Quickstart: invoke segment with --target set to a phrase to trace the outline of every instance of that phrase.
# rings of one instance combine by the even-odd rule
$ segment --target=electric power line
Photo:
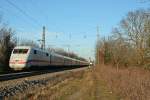
[[[29,17],[27,18],[34,22],[35,25],[35,22],[37,26],[41,26],[40,25],[38,21],[28,14],[23,10],[16,5],[12,2],[8,0],[6,0],[6,2],[13,6],[15,8],[21,13],[27,17]]]

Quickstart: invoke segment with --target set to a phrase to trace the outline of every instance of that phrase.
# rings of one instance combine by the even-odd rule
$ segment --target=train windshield
[[[28,51],[28,49],[14,49],[13,54],[26,54]]]

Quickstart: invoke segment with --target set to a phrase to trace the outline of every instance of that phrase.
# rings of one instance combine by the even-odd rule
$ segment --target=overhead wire
[[[6,0],[7,4],[8,3],[15,8],[21,13],[27,17],[29,17],[27,18],[34,22],[34,25],[41,26],[39,22],[37,20],[31,16],[26,12],[19,7],[15,4],[9,0]]]

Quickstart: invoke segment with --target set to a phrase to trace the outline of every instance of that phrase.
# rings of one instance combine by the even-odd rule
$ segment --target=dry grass
[[[112,90],[112,92],[120,96],[120,99],[127,100],[150,100],[150,72],[147,70],[146,70],[139,68],[134,67],[130,68],[116,70],[116,68],[109,66],[104,66],[101,65],[97,66],[96,70],[98,70],[99,74],[100,77],[106,82],[108,87]]]
[[[117,98],[111,93],[110,92],[104,83],[102,82],[101,81],[96,75],[96,74],[95,70],[92,69],[91,71],[91,69],[87,71],[83,74],[82,78],[81,76],[79,77],[74,78],[70,81],[69,81],[64,85],[59,87],[59,93],[58,91],[56,92],[54,98],[55,96],[54,100],[116,100]]]
[[[105,80],[104,82],[103,77],[100,73],[101,70],[100,70],[96,68],[90,68],[92,69],[87,69],[83,71],[80,71],[67,74],[70,76],[66,76],[66,78],[61,81],[60,81],[55,84],[53,84],[50,82],[44,85],[39,85],[38,87],[36,86],[32,88],[29,88],[28,91],[24,91],[24,93],[20,94],[18,94],[12,98],[11,99],[21,100],[19,99],[28,100],[26,99],[34,100],[119,100],[118,96],[114,95],[107,86]]]
[[[106,86],[101,80],[101,78],[100,80],[98,76],[97,78],[95,71],[93,69],[89,69],[91,70],[88,70],[81,74],[81,73],[76,74],[75,76],[73,75],[72,79],[66,81],[61,84],[57,85],[57,89],[56,87],[53,87],[53,88],[55,91],[54,95],[51,95],[51,100],[117,100],[117,98],[110,92]],[[46,88],[46,89],[50,91],[50,89]],[[45,93],[49,93],[48,91]]]
[[[89,70],[74,73],[69,77],[61,82],[52,86],[51,84],[47,84],[46,86],[40,87],[35,90],[34,88],[33,91],[29,91],[23,95],[18,97],[15,97],[15,99],[27,99],[38,100],[36,99],[45,100],[117,100],[116,96],[113,95],[111,91],[107,88],[105,83],[100,79],[98,71],[94,69],[87,69]]]

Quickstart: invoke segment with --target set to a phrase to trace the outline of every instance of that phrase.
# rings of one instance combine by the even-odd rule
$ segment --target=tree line
[[[111,64],[116,65],[118,69],[119,66],[143,66],[146,68],[150,68],[150,26],[150,10],[140,9],[139,10],[128,12],[128,13],[120,22],[118,26],[112,29],[111,36],[109,36],[106,38],[102,38],[102,39],[97,41],[96,50],[96,63]]]

